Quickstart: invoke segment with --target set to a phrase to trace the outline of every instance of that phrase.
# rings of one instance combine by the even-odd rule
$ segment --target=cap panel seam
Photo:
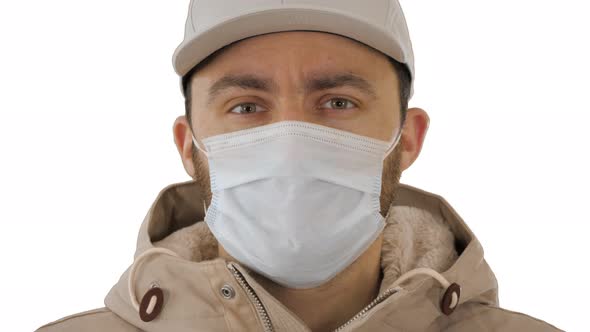
[[[195,5],[196,0],[191,0],[189,11],[189,18],[193,32],[196,32],[196,29],[194,25],[193,14],[193,8],[196,4]]]
[[[391,30],[392,22],[393,5],[392,1],[388,1],[389,3],[388,13],[386,19],[386,21],[383,25],[389,30]]]

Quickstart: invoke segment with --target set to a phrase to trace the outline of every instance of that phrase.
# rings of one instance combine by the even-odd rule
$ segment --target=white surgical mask
[[[285,121],[230,133],[209,137],[203,140],[206,151],[200,148],[193,135],[194,144],[208,157],[211,185],[212,199],[206,213],[205,220],[213,234],[226,251],[241,263],[279,284],[291,288],[312,288],[327,282],[356,260],[379,236],[385,225],[385,219],[380,213],[381,178],[384,160],[397,144],[402,130],[397,131],[393,142],[383,141],[320,125],[296,121]]]

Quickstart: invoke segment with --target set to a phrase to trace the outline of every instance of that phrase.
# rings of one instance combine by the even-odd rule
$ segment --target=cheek
[[[386,141],[390,141],[394,139],[400,128],[401,122],[401,113],[398,108],[388,107],[389,108],[384,108],[382,112],[378,112],[376,116],[376,121],[380,124],[381,134],[381,139]]]
[[[399,125],[395,118],[393,110],[378,109],[374,109],[366,112],[350,125],[355,126],[351,131],[361,135],[384,141],[390,141],[394,139],[394,135],[398,132],[396,130]]]
[[[195,131],[195,135],[201,140],[208,137],[216,135],[222,132],[224,129],[219,127],[223,124],[220,120],[218,115],[214,114],[214,112],[207,112],[200,111],[194,112],[193,119],[193,127]]]

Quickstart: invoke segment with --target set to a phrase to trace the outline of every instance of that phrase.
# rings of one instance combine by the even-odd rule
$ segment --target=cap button
[[[459,285],[453,282],[447,289],[442,299],[441,304],[441,310],[444,314],[448,316],[448,315],[452,314],[458,305],[460,297],[461,289]]]
[[[159,315],[162,310],[164,297],[162,289],[158,287],[153,287],[146,292],[142,299],[140,304],[139,313],[141,320],[145,322],[149,322],[155,319]]]

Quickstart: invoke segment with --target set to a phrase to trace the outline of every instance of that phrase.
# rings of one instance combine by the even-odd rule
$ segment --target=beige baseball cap
[[[184,39],[173,54],[173,65],[176,72],[180,77],[180,83],[182,92],[182,77],[201,61],[217,50],[229,44],[246,38],[269,33],[286,31],[303,30],[326,32],[344,36],[365,44],[408,66],[412,79],[410,99],[413,95],[414,69],[414,56],[406,21],[398,0],[191,0],[185,27]]]

